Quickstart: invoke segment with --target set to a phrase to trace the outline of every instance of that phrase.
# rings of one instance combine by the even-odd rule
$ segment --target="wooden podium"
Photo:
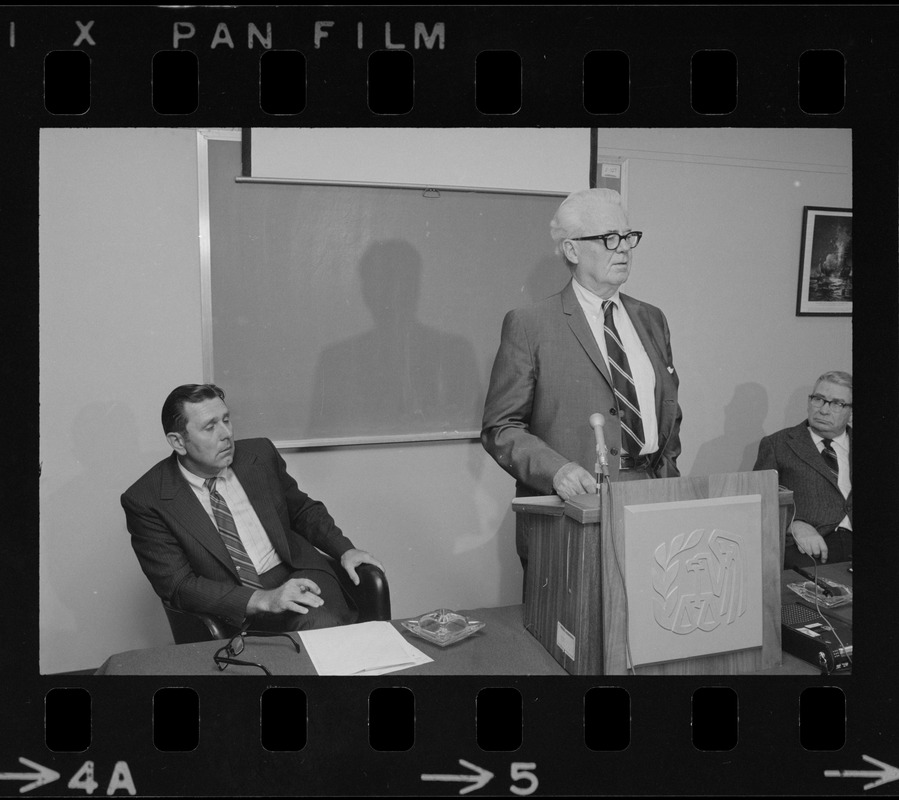
[[[582,495],[565,502],[556,496],[519,498],[513,502],[517,526],[522,526],[529,542],[524,620],[526,629],[572,674],[720,675],[750,673],[781,664],[781,579],[785,531],[792,502],[792,492],[778,492],[777,473],[772,470],[700,477],[603,483],[599,495]]]

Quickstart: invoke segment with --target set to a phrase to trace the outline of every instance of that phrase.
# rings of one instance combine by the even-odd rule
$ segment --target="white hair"
[[[607,211],[609,206],[619,206],[626,216],[627,212],[622,203],[620,195],[617,191],[604,188],[595,188],[575,192],[568,195],[560,205],[550,223],[551,236],[558,249],[563,240],[582,235],[589,235],[585,228],[592,218]]]
[[[815,383],[815,386],[822,382],[828,382],[842,386],[852,391],[852,374],[842,371],[828,371],[820,376]]]

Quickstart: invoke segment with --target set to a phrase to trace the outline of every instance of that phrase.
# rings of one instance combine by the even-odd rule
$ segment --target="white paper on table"
[[[371,621],[363,623],[299,632],[299,636],[307,651],[318,675],[376,675],[404,669],[434,660],[407,642],[389,621]]]

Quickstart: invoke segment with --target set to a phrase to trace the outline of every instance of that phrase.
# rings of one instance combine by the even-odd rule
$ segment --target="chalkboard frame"
[[[209,141],[230,141],[242,143],[243,175],[235,176],[235,183],[258,184],[284,184],[412,189],[433,193],[448,192],[481,193],[493,195],[514,195],[555,198],[560,201],[567,196],[564,192],[460,186],[435,186],[423,184],[358,182],[265,178],[248,177],[246,159],[248,155],[247,138],[249,130],[236,129],[197,129],[200,282],[201,294],[201,329],[203,372],[205,382],[215,383],[213,320],[210,205]],[[405,434],[389,433],[335,437],[274,439],[275,447],[285,451],[373,445],[394,445],[462,441],[474,442],[480,440],[480,430],[420,432]]]

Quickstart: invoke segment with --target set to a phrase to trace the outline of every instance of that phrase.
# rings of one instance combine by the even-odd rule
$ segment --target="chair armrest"
[[[389,586],[384,572],[379,568],[371,564],[365,563],[358,565],[355,569],[360,581],[358,586],[353,583],[345,569],[341,566],[338,560],[326,555],[343,589],[354,601],[359,613],[358,622],[375,621],[389,621],[391,617],[391,608]]]
[[[230,638],[238,629],[229,625],[219,618],[213,615],[176,609],[163,601],[163,605],[176,644],[181,644]]]
[[[374,565],[365,563],[355,568],[361,584],[356,589],[365,600],[365,609],[359,604],[360,622],[373,620],[386,621],[391,620],[391,607],[389,587],[386,576],[382,570]]]

